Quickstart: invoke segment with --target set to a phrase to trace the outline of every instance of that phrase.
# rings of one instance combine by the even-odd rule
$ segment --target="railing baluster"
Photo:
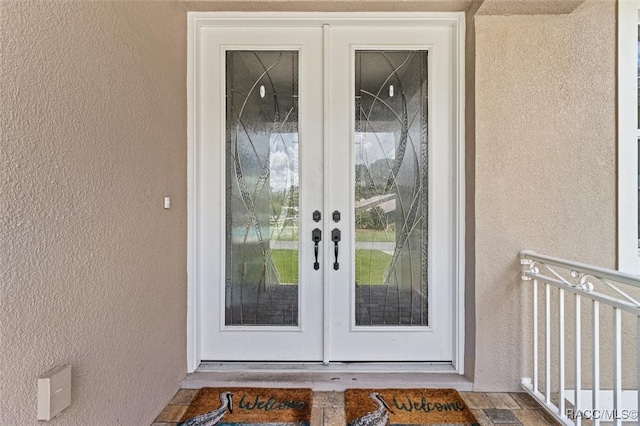
[[[592,412],[600,409],[600,400],[599,396],[600,388],[600,355],[599,350],[600,346],[599,319],[599,302],[594,300],[592,304],[593,304],[593,371]],[[593,418],[593,426],[598,426],[600,422],[600,418]]]
[[[618,308],[614,308],[613,335],[614,343],[614,378],[613,401],[613,415],[614,425],[621,425],[622,405],[622,355],[621,332],[621,315],[622,311]]]
[[[581,298],[577,293],[574,297],[575,303],[575,313],[574,317],[575,329],[575,340],[574,363],[575,385],[574,408],[574,413],[578,413],[582,410],[581,399],[581,320]],[[581,425],[581,416],[577,416],[575,420],[575,425]]]
[[[537,280],[533,280],[533,306],[534,304],[533,313],[533,391],[538,393],[538,369],[539,365],[538,354],[538,311],[539,307],[538,302],[538,285]],[[640,346],[640,336],[639,338],[639,348]],[[639,351],[639,358],[640,356],[640,349]]]
[[[558,370],[559,376],[559,413],[562,418],[566,417],[565,402],[565,327],[565,308],[564,303],[565,299],[564,294],[564,290],[560,288],[558,300],[559,316],[559,327],[558,338],[559,366]]]
[[[561,424],[582,424],[582,416],[590,413],[589,422],[595,426],[601,425],[601,416],[608,423],[612,420],[614,425],[621,425],[625,413],[622,409],[640,409],[640,393],[637,394],[637,407],[628,407],[624,404],[623,375],[628,376],[630,366],[623,364],[622,317],[623,311],[636,317],[637,347],[636,369],[637,373],[636,382],[640,385],[640,301],[632,297],[629,292],[619,285],[626,285],[640,290],[640,276],[568,260],[542,255],[529,251],[521,251],[520,256],[522,282],[533,282],[533,380],[523,376],[522,387],[531,395]],[[608,399],[603,407],[600,372],[601,355],[600,304],[613,309],[613,364],[613,410]],[[585,312],[585,322],[592,314],[592,381],[592,386],[585,386],[583,399],[583,385],[582,381],[583,357],[590,349],[582,346],[582,299],[588,299],[592,305],[591,312]],[[568,372],[574,374],[574,384],[566,383],[567,373],[566,332],[566,293],[574,295],[574,338],[573,358],[574,368]],[[573,396],[575,417],[567,415],[567,386],[574,386]],[[551,323],[557,314],[558,320],[557,352],[551,350],[552,327]],[[551,312],[552,287],[558,289],[558,306],[556,312]],[[555,405],[555,391],[552,398],[552,390],[557,387],[559,400]],[[610,325],[605,332],[606,343],[609,344]],[[542,302],[541,287],[544,283],[544,302]],[[591,403],[587,399],[587,391],[591,391]],[[558,361],[552,358],[557,353]],[[539,323],[544,320],[544,327]],[[610,290],[616,293],[613,297]],[[544,343],[541,337],[544,332]]]
[[[551,359],[551,334],[550,301],[550,285],[545,283],[545,400],[547,404],[551,404],[551,373],[550,369]]]

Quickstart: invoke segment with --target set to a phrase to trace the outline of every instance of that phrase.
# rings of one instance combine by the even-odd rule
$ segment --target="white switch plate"
[[[38,420],[50,420],[70,405],[71,401],[71,365],[64,365],[50,371],[44,375],[38,378]]]
[[[167,196],[165,196],[163,200],[163,205],[165,209],[169,209],[171,205],[171,198]]]

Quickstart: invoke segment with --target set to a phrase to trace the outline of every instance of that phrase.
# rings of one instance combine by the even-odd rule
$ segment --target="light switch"
[[[164,207],[165,209],[169,209],[171,206],[171,198],[167,196],[165,196],[164,199]]]
[[[50,371],[44,375],[38,378],[38,407],[37,420],[50,420],[61,412],[71,404],[71,365],[64,365]]]

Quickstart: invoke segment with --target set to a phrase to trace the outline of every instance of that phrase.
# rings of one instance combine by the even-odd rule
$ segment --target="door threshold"
[[[455,373],[456,371],[451,362],[331,362],[326,365],[320,362],[224,362],[203,361],[195,372],[288,372],[286,373],[312,371],[353,373],[357,372],[366,373]]]
[[[288,388],[299,387],[310,388],[316,391],[343,391],[348,388],[451,388],[461,391],[471,391],[474,385],[465,377],[457,373],[451,363],[331,363],[327,365],[320,363],[262,363],[228,362],[203,362],[195,372],[187,375],[182,383],[182,388],[195,389],[206,387],[281,387]]]

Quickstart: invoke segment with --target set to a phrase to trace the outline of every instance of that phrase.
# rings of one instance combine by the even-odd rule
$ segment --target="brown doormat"
[[[311,389],[254,388],[202,388],[196,395],[183,416],[180,424],[186,426],[204,426],[217,425],[221,426],[258,425],[274,424],[290,426],[309,426],[311,417],[312,395]]]
[[[345,407],[347,424],[352,426],[377,425],[474,425],[478,425],[478,421],[455,389],[346,389],[345,394]]]

